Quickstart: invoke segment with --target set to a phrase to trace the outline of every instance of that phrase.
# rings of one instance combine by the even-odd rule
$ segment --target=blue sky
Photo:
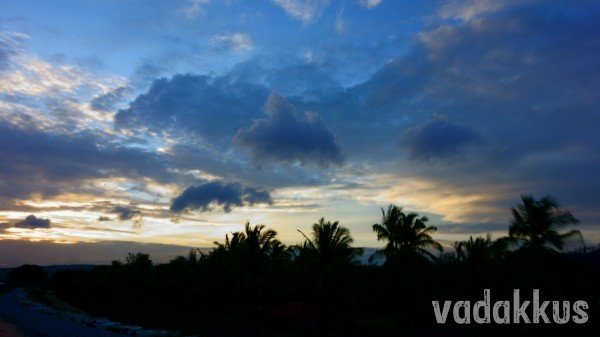
[[[510,206],[518,204],[520,194],[552,195],[582,220],[581,229],[588,243],[600,243],[600,181],[595,169],[600,163],[598,97],[600,85],[600,2],[504,1],[277,0],[99,1],[0,1],[0,240],[41,241],[51,244],[118,242],[157,243],[205,247],[249,221],[274,227],[287,244],[299,242],[298,229],[305,230],[322,215],[349,227],[359,246],[379,246],[370,226],[380,218],[380,207],[393,203],[429,216],[438,229],[437,238],[446,244],[475,235],[506,235]]]

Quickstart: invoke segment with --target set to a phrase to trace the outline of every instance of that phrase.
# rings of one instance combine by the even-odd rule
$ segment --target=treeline
[[[563,209],[549,196],[536,201],[532,196],[524,195],[521,204],[512,208],[508,236],[494,240],[489,237],[478,237],[454,244],[452,252],[444,252],[441,245],[431,237],[437,228],[428,224],[428,218],[392,205],[382,210],[382,221],[371,226],[377,237],[386,246],[374,254],[370,265],[357,262],[363,251],[354,247],[350,231],[338,223],[320,219],[309,233],[300,233],[303,239],[301,245],[287,246],[277,240],[277,232],[262,225],[251,226],[248,222],[243,230],[227,236],[210,251],[191,250],[188,256],[179,256],[165,264],[154,265],[147,254],[130,253],[124,262],[116,261],[89,271],[59,271],[52,276],[49,284],[61,298],[91,313],[142,326],[174,329],[190,334],[217,336],[322,335],[365,336],[376,335],[465,335],[472,334],[504,335],[509,328],[511,333],[550,335],[575,331],[580,335],[597,331],[600,275],[598,265],[600,248],[584,249],[574,253],[562,253],[567,240],[582,238],[580,232],[571,228],[579,222],[569,211]],[[542,296],[558,300],[584,300],[590,303],[590,321],[584,326],[499,327],[493,324],[466,328],[450,322],[443,326],[435,324],[432,301],[482,299],[484,289],[491,289],[494,299],[510,299],[514,288],[530,294],[532,289],[541,289]]]

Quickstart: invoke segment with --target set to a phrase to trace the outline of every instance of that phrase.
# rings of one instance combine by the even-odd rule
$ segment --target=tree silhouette
[[[499,261],[504,258],[508,251],[509,241],[505,237],[494,241],[491,240],[491,236],[488,234],[485,238],[479,237],[473,239],[472,235],[468,240],[454,243],[454,246],[458,260],[472,266],[480,266],[485,264]]]
[[[387,241],[386,245],[383,249],[376,252],[371,258],[371,260],[379,256],[384,256],[387,264],[393,263],[402,257],[408,258],[412,257],[432,259],[435,257],[428,249],[434,249],[441,252],[443,249],[441,245],[431,237],[431,234],[438,230],[436,226],[427,226],[428,218],[425,216],[419,217],[418,213],[411,213],[405,214],[400,206],[393,205],[389,205],[387,210],[381,209],[382,213],[382,219],[380,224],[374,224],[372,227],[379,241]]]
[[[357,256],[362,255],[362,249],[352,247],[353,240],[347,227],[340,226],[338,221],[333,222],[327,221],[322,217],[317,223],[313,224],[310,238],[301,231],[298,231],[304,236],[305,240],[300,247],[300,254],[324,267],[329,267],[337,265],[352,264]]]
[[[565,231],[568,226],[572,225],[576,225],[580,222],[567,210],[560,209],[558,203],[551,196],[547,196],[537,201],[532,195],[521,195],[522,202],[523,203],[511,208],[512,217],[509,229],[509,236],[515,240],[523,242],[523,247],[537,249],[545,249],[553,251],[562,251],[566,240],[576,236],[582,237],[579,230],[573,230]]]
[[[357,257],[362,254],[362,249],[352,247],[353,239],[348,228],[339,225],[338,221],[333,222],[320,218],[318,222],[313,224],[310,236],[299,230],[305,240],[298,248],[297,262],[300,267],[300,277],[303,281],[301,286],[304,290],[305,298],[311,302],[315,303],[321,315],[320,317],[323,322],[328,322],[338,316],[340,312],[339,308],[345,306],[343,301],[352,285],[344,281],[349,277],[351,269],[354,265],[358,264]]]
[[[146,254],[138,252],[139,253],[128,253],[126,257],[126,265],[131,267],[134,268],[144,270],[150,269],[153,265],[151,260],[150,259],[148,254]]]
[[[215,253],[220,253],[227,252],[235,255],[240,254],[249,259],[259,259],[267,257],[281,257],[287,254],[287,248],[280,241],[276,239],[277,232],[271,229],[265,230],[265,226],[261,224],[251,227],[250,223],[246,222],[243,231],[233,232],[230,239],[228,233],[225,239],[225,243],[214,242],[217,247]]]
[[[289,261],[289,249],[276,238],[277,232],[271,229],[266,229],[264,225],[259,224],[253,227],[247,221],[242,231],[238,231],[226,236],[224,243],[215,242],[217,247],[206,256],[209,268],[216,277],[211,279],[220,287],[229,288],[227,295],[230,301],[244,303],[251,302],[275,293],[279,284],[284,282],[279,278],[284,264]]]

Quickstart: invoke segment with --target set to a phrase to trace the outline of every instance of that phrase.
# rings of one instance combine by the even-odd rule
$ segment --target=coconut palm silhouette
[[[358,264],[357,257],[362,254],[362,249],[352,247],[353,239],[348,228],[339,225],[338,221],[333,222],[320,218],[318,222],[313,224],[309,236],[299,230],[305,240],[297,249],[297,257],[296,262],[302,272],[301,276],[306,284],[302,286],[305,300],[312,303],[322,322],[329,322],[340,314],[339,306],[343,306],[343,299],[348,292],[346,278],[350,273],[351,267]]]
[[[485,238],[481,237],[474,238],[471,235],[468,240],[454,243],[454,245],[456,256],[458,260],[472,266],[478,266],[499,261],[506,256],[508,252],[509,240],[506,238],[501,238],[494,241],[492,240],[489,234]]]
[[[386,260],[385,264],[391,264],[402,258],[415,258],[420,259],[425,258],[431,260],[436,257],[429,251],[433,249],[441,252],[443,249],[441,245],[432,238],[431,234],[438,230],[436,226],[427,226],[428,218],[425,216],[419,217],[418,213],[404,213],[401,207],[394,205],[389,205],[387,210],[381,209],[382,213],[382,218],[381,223],[372,225],[373,230],[377,235],[378,241],[387,241],[386,245],[382,250],[378,250],[370,259],[372,262],[374,258],[383,256]]]
[[[565,210],[560,208],[556,200],[550,196],[537,200],[531,195],[521,195],[522,203],[511,209],[512,218],[510,224],[509,231],[509,235],[513,240],[521,242],[524,248],[539,250],[562,251],[566,240],[575,237],[581,238],[581,234],[579,230],[566,230],[568,226],[577,225],[580,221],[573,216],[569,210]]]

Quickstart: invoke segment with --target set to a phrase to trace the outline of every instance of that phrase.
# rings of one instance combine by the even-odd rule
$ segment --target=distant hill
[[[58,265],[42,266],[46,271],[50,275],[58,271],[65,270],[91,270],[99,265],[85,264],[71,264],[69,265]],[[4,280],[6,276],[13,268],[0,268],[0,282]]]

